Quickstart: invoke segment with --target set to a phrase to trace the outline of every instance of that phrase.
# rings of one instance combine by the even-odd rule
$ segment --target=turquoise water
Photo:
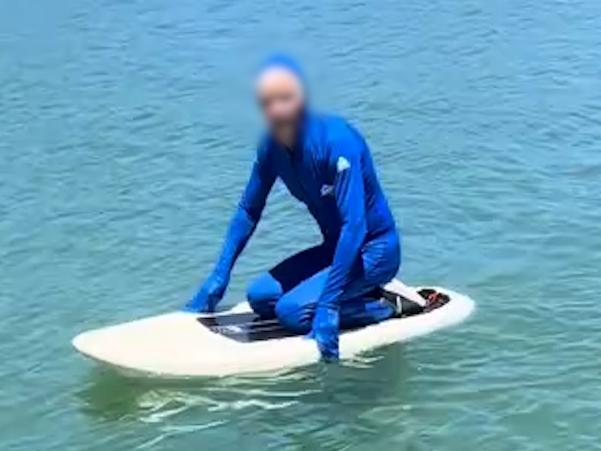
[[[599,450],[601,408],[599,286],[601,275],[601,32],[601,3],[595,0],[567,1],[444,2],[440,1],[273,2],[64,0],[37,2],[0,1],[0,317],[0,449],[41,450],[342,449],[459,450]],[[247,173],[258,126],[247,87],[251,63],[273,47],[293,50],[308,63],[319,102],[349,117],[368,135],[382,180],[404,234],[405,258],[402,276],[407,282],[444,285],[473,296],[479,308],[467,324],[407,344],[389,347],[338,366],[317,365],[276,377],[208,379],[184,385],[127,380],[95,367],[72,351],[69,339],[82,330],[177,308],[187,299],[210,266]],[[286,255],[317,241],[317,231],[307,216],[279,187],[272,196],[262,224],[236,270],[227,302],[240,300],[247,280]]]

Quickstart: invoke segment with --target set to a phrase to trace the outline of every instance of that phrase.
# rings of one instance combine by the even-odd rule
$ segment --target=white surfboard
[[[320,356],[315,342],[302,336],[292,336],[281,328],[276,320],[264,321],[254,319],[247,303],[242,303],[227,311],[209,315],[202,315],[185,312],[174,312],[89,331],[76,336],[71,343],[82,354],[94,360],[114,367],[127,375],[145,375],[171,378],[205,376],[221,376],[245,373],[269,372],[307,365],[318,361]],[[390,319],[377,324],[340,333],[340,355],[342,359],[351,358],[359,353],[392,343],[406,341],[458,323],[467,318],[474,308],[474,302],[468,297],[447,289],[435,288],[450,297],[450,302],[430,312],[407,317]]]

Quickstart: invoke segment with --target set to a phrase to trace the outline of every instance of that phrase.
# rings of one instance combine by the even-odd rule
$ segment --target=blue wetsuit
[[[294,197],[305,204],[317,222],[323,236],[323,243],[290,257],[251,283],[248,290],[248,299],[253,309],[263,317],[277,317],[284,326],[300,333],[312,332],[325,358],[338,357],[338,327],[353,327],[380,321],[393,315],[392,307],[381,302],[377,293],[370,293],[394,277],[400,265],[400,243],[394,220],[377,178],[368,146],[360,133],[341,118],[316,114],[305,114],[298,144],[292,149],[283,148],[268,136],[260,144],[249,181],[230,225],[220,257],[214,271],[198,294],[187,306],[192,310],[211,310],[222,296],[235,261],[255,229],[275,180],[280,178]]]

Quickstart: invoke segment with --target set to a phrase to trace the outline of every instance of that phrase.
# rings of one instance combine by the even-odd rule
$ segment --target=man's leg
[[[308,279],[302,282],[281,297],[281,299],[276,303],[275,310],[276,315],[279,321],[286,329],[302,334],[309,332],[314,314],[316,305],[328,275],[329,266]]]
[[[382,321],[394,315],[395,309],[387,302],[382,300],[378,292],[380,287],[392,279],[397,273],[400,263],[400,249],[397,235],[391,233],[370,242],[363,249],[361,258],[357,262],[341,300],[340,309],[340,328],[347,328],[358,327]],[[275,309],[276,314],[281,324],[288,329],[300,333],[307,333],[310,329],[317,302],[326,282],[329,268],[326,268],[298,285],[282,296],[277,303]]]
[[[395,314],[395,309],[387,302],[382,300],[380,288],[394,278],[400,268],[401,258],[400,240],[397,232],[393,231],[367,243],[362,252],[362,257],[354,276],[345,290],[341,303],[340,316],[341,328],[352,328],[377,323],[389,318]]]
[[[329,268],[326,268],[307,280],[301,283],[280,298],[275,307],[277,317],[282,325],[289,330],[302,334],[310,331],[315,310],[321,292],[326,282]],[[389,318],[394,314],[394,310],[390,304],[382,299],[378,292],[379,285],[375,286],[371,283],[365,283],[363,293],[364,294],[342,300],[340,308],[340,328],[345,329],[358,327],[379,322]],[[366,281],[362,280],[355,284],[357,290],[360,283]]]
[[[280,263],[269,271],[261,275],[251,282],[247,290],[247,298],[252,309],[263,318],[275,318],[275,305],[282,296],[329,265],[331,261],[333,250],[331,246],[323,244],[305,250],[290,257]]]

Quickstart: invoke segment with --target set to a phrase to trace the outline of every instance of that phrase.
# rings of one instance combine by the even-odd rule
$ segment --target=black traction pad
[[[298,334],[289,331],[282,327],[277,319],[262,319],[257,315],[251,312],[240,313],[220,314],[212,316],[204,316],[198,318],[198,322],[213,332],[234,340],[245,343],[290,337]],[[441,307],[449,301],[448,295],[443,297],[430,307],[425,313]],[[426,294],[426,295],[431,291],[425,288]]]
[[[277,319],[262,319],[254,313],[249,312],[247,313],[240,313],[222,314],[211,316],[199,317],[198,321],[213,332],[240,342],[251,342],[282,338],[293,336],[296,334],[287,330],[282,327]]]

